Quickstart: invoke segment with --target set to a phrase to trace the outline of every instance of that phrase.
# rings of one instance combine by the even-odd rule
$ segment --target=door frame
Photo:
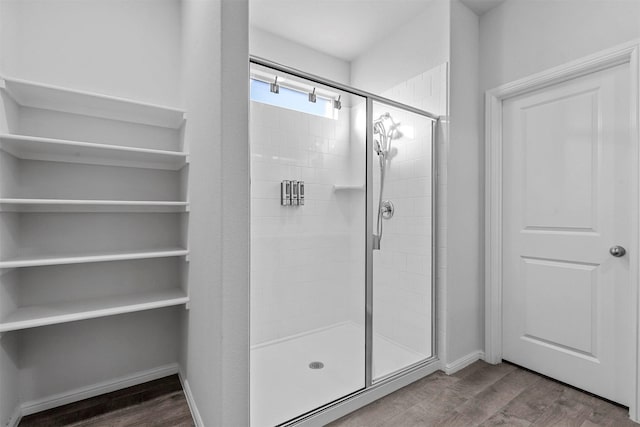
[[[640,318],[639,266],[640,262],[639,244],[640,210],[639,206],[640,196],[640,109],[640,40],[635,40],[509,83],[486,92],[485,107],[485,284],[485,360],[489,363],[496,364],[502,362],[502,270],[503,232],[502,209],[503,205],[502,182],[503,162],[502,117],[503,102],[508,99],[575,78],[624,64],[629,64],[631,106],[630,135],[632,141],[631,154],[636,167],[632,168],[631,182],[635,184],[632,189],[631,212],[632,223],[631,227],[630,262],[630,278],[632,285],[632,302],[630,312],[633,320],[631,342],[631,348],[635,349],[632,377],[633,388],[630,407],[630,418],[635,421],[640,421]]]

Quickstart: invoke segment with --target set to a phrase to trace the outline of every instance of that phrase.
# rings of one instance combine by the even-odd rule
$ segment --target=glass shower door
[[[250,120],[251,184],[251,425],[255,427],[279,425],[365,387],[365,214],[366,117],[363,98],[352,95],[278,71],[252,64]]]
[[[433,121],[425,116],[378,102],[373,102],[373,140],[372,149],[373,195],[370,203],[373,214],[373,286],[372,377],[375,382],[416,364],[423,362],[434,355],[433,336],[433,286],[432,282],[433,224],[432,160],[433,156]]]

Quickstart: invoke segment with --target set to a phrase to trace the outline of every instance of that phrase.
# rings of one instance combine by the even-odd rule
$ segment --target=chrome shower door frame
[[[379,394],[385,385],[415,381],[419,373],[438,361],[438,344],[436,306],[436,275],[437,267],[436,244],[437,222],[435,205],[438,198],[438,182],[436,128],[440,121],[440,117],[432,113],[365,91],[256,56],[250,56],[250,63],[262,66],[361,97],[366,99],[366,164],[365,201],[366,205],[365,304],[365,384],[363,388],[315,410],[301,415],[297,418],[279,426],[293,426],[306,424],[322,418],[322,414],[356,399],[366,394]],[[373,106],[374,102],[414,113],[432,121],[432,169],[431,176],[432,180],[431,225],[432,262],[431,277],[431,330],[431,341],[432,353],[431,357],[405,367],[400,370],[374,381],[373,376],[373,244],[374,227],[372,202],[373,198],[373,169],[372,165],[373,157],[372,147],[374,135],[373,126]]]

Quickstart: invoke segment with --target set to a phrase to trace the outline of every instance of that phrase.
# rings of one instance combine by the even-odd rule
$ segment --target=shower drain
[[[324,368],[324,363],[318,361],[314,361],[309,364],[309,368],[312,369],[320,369]]]

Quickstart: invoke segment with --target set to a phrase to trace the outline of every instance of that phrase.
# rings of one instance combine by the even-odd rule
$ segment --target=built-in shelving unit
[[[99,165],[134,167],[156,169],[179,170],[188,163],[188,154],[183,152],[150,149],[75,141],[38,137],[23,135],[0,134],[0,149],[20,159],[92,164]]]
[[[182,270],[189,252],[184,234],[187,226],[189,205],[186,195],[189,159],[181,140],[186,113],[181,109],[12,78],[0,77],[0,94],[5,102],[0,107],[8,124],[0,129],[0,230],[11,237],[0,243],[0,268],[8,272],[0,277],[0,297],[10,295],[14,305],[0,304],[0,333],[187,304],[189,297],[187,283],[173,284],[172,280],[186,280]],[[99,247],[114,247],[110,251],[90,250],[95,240],[109,242]],[[117,267],[101,268],[97,266],[107,262],[118,263]],[[57,278],[50,283],[40,283],[50,273]],[[136,263],[151,262],[162,268],[149,268]],[[131,233],[115,233],[113,227],[121,227]],[[143,261],[162,258],[173,258],[166,261]],[[10,273],[8,269],[21,269],[19,274]],[[54,300],[46,297],[59,290]],[[33,269],[48,269],[46,274]],[[144,222],[145,227],[131,227]],[[72,168],[61,163],[77,164]],[[75,294],[65,296],[72,288]],[[113,289],[104,287],[113,282]],[[133,213],[137,222],[130,221]],[[141,217],[160,214],[165,216]]]
[[[24,307],[17,309],[0,320],[0,333],[82,320],[173,306],[187,303],[189,299],[185,292],[179,289],[171,289],[130,295],[94,298],[81,301],[66,302]]]
[[[8,77],[0,77],[0,85],[20,106],[52,110],[109,119],[169,128],[180,128],[185,120],[185,112],[179,109],[100,94],[77,90]]]
[[[334,191],[363,191],[365,188],[364,184],[334,184],[333,187]]]
[[[188,212],[188,202],[174,201],[139,201],[117,200],[79,200],[57,199],[37,199],[15,198],[0,198],[0,212],[144,212],[153,213]]]
[[[193,277],[190,246],[192,167],[188,144],[191,125],[182,102],[179,64],[174,62],[179,51],[180,18],[175,19],[175,7],[151,6],[129,11],[108,6],[106,20],[136,22],[141,15],[159,12],[154,25],[141,24],[145,39],[125,47],[136,31],[133,27],[113,38],[122,28],[101,28],[106,19],[97,18],[94,11],[51,7],[52,14],[37,7],[5,7],[2,3],[1,24],[9,23],[25,31],[1,55],[22,49],[31,61],[0,71],[0,427],[16,427],[23,416],[175,372],[189,316]],[[70,22],[41,32],[35,19],[39,13],[49,24],[70,18]],[[94,60],[86,56],[86,47],[93,48],[106,66],[82,66]],[[58,42],[75,34],[85,39],[66,45]],[[161,45],[163,50],[144,55],[143,49]],[[63,55],[48,51],[45,45],[56,45]]]

